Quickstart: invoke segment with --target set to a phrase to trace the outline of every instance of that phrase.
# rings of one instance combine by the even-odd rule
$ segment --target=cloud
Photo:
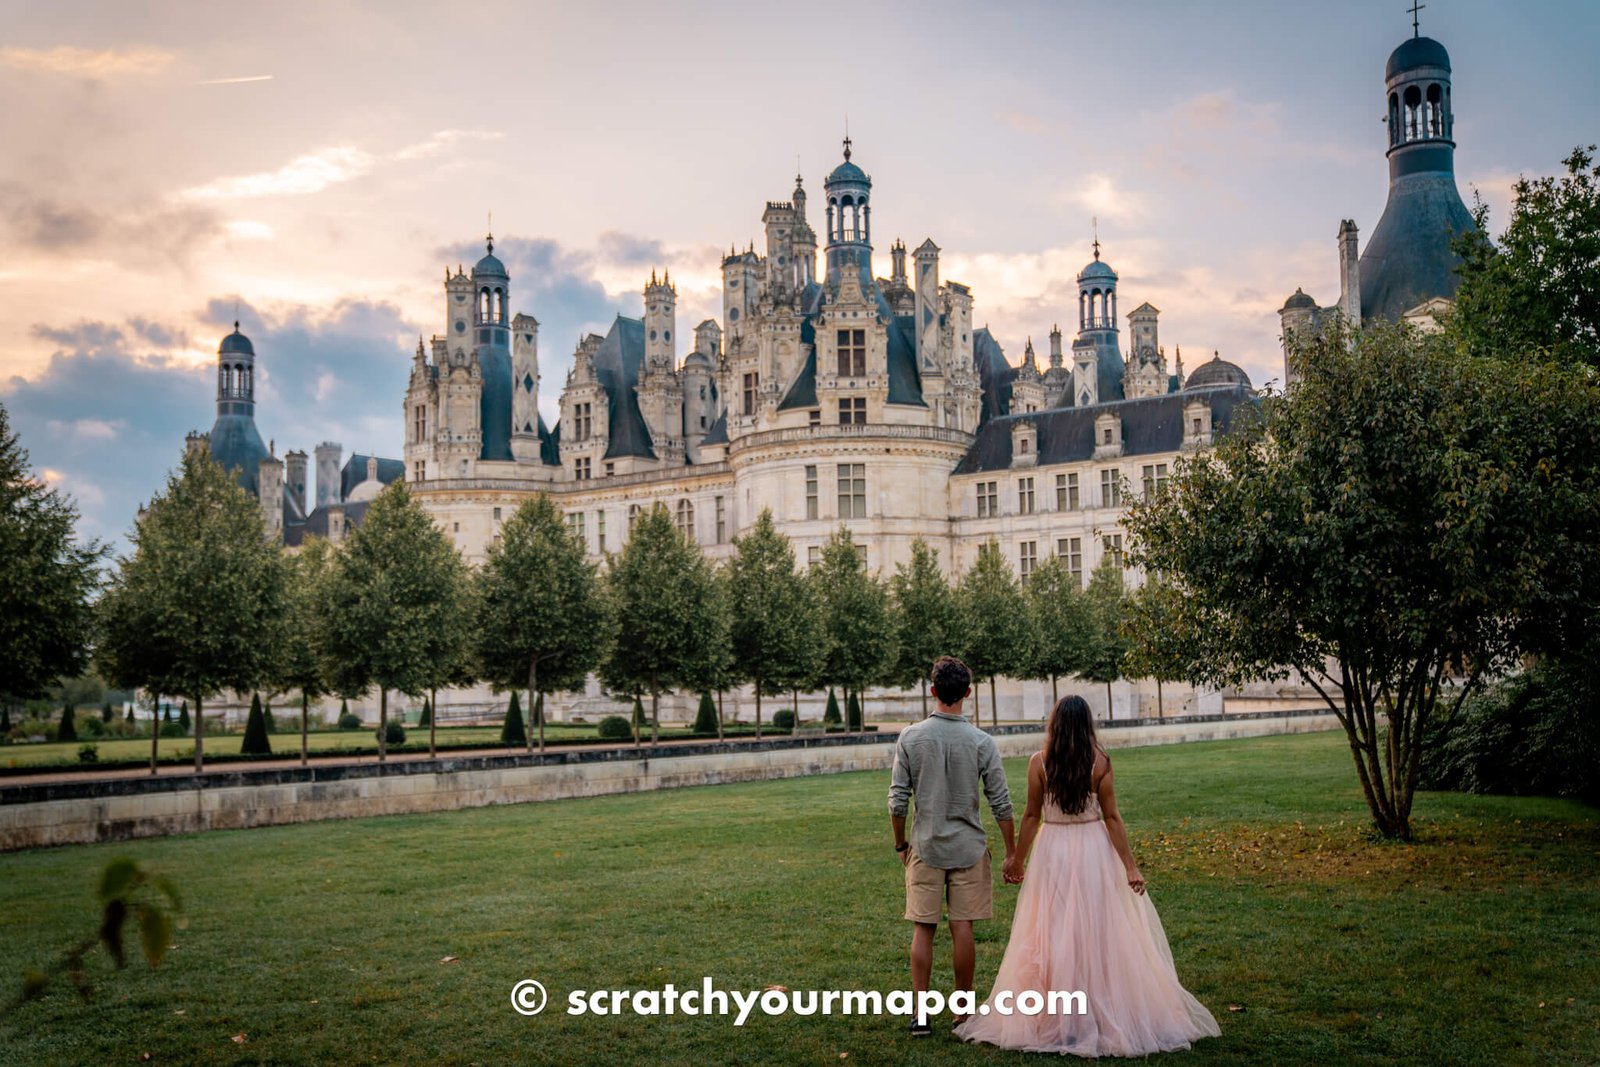
[[[92,204],[36,195],[31,189],[16,181],[0,181],[0,233],[9,246],[54,255],[84,256],[98,251],[127,264],[145,264],[159,260],[181,263],[200,244],[213,238],[220,230],[219,220],[209,208],[149,201],[130,194],[100,191]]]
[[[615,231],[608,231],[599,235],[597,241],[599,255],[612,266],[647,267],[659,266],[665,262],[666,255],[662,242],[657,239],[648,239]]]
[[[1104,173],[1090,173],[1077,180],[1061,193],[1061,202],[1078,207],[1091,216],[1127,222],[1143,219],[1149,212],[1148,198],[1112,176]]]
[[[406,146],[387,155],[374,153],[353,145],[331,146],[298,156],[275,170],[221,178],[179,192],[176,198],[187,201],[227,201],[279,196],[310,195],[369,174],[385,163],[409,162],[433,156],[462,141],[499,139],[504,135],[493,131],[443,130],[418,143]]]
[[[60,46],[50,49],[34,49],[11,47],[0,49],[0,64],[31,72],[77,75],[95,78],[153,74],[162,71],[175,60],[177,54],[168,50],[142,46],[135,46],[123,49],[86,49],[67,46]]]
[[[273,75],[259,75],[255,76],[232,77],[201,80],[193,84],[200,86],[210,86],[252,83],[273,80]]]

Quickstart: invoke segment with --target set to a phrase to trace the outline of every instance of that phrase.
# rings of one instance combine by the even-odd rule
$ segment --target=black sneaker
[[[909,1035],[913,1038],[926,1037],[931,1036],[932,1032],[932,1027],[928,1023],[913,1021],[908,1028]]]

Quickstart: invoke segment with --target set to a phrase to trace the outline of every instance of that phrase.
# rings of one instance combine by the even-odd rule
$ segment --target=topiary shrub
[[[243,755],[271,755],[271,748],[263,707],[259,694],[253,694],[240,750]]]
[[[339,730],[360,730],[364,725],[360,717],[355,715],[348,710],[348,701],[342,699],[337,724]]]
[[[64,742],[76,741],[78,738],[74,722],[75,716],[75,709],[68,703],[63,709],[61,720],[56,732],[56,740]]]
[[[9,707],[0,708],[0,736],[8,734],[12,728],[12,724]]]
[[[500,739],[502,744],[510,746],[526,746],[528,738],[522,712],[518,693],[513,690],[507,708]]]
[[[103,735],[106,729],[105,721],[93,716],[88,716],[83,719],[81,734],[88,739],[96,739]]]
[[[693,732],[701,734],[716,734],[718,727],[718,719],[716,706],[712,695],[708,692],[703,692],[700,697],[696,718],[693,725]]]
[[[179,724],[170,720],[159,725],[159,735],[164,738],[180,738],[186,736],[185,732]]]
[[[626,717],[615,715],[602,718],[598,726],[598,736],[605,740],[627,740],[632,738],[632,732],[633,728]]]
[[[529,719],[530,725],[536,726],[544,723],[544,694],[540,692],[536,694],[535,704]]]
[[[386,745],[391,746],[404,745],[407,735],[403,725],[397,720],[390,720],[385,728],[375,732],[375,737],[381,735]]]
[[[825,724],[838,724],[842,722],[839,704],[834,691],[831,687],[828,691],[828,697],[823,720]]]
[[[98,763],[98,756],[97,745],[93,744],[84,744],[79,747],[77,755],[80,763],[89,764]]]
[[[792,709],[783,709],[774,713],[772,717],[772,725],[774,729],[781,731],[792,731],[795,726],[795,715]]]
[[[431,725],[432,716],[431,699],[425,698],[424,705],[418,723],[418,727],[425,727]]]
[[[183,734],[187,735],[190,731],[192,727],[192,723],[187,706],[186,701],[181,704],[177,722]]]
[[[113,720],[114,714],[110,701],[106,701],[103,705],[101,717],[102,723],[109,723]]]
[[[855,691],[850,691],[847,709],[848,721],[847,726],[850,731],[859,731],[862,726],[862,710],[858,695]]]
[[[649,725],[643,707],[641,697],[636,696],[633,707],[632,718],[633,724],[640,727],[645,727]]]
[[[272,711],[268,702],[264,702],[262,706],[263,716],[266,730],[269,735],[279,733],[278,728]]]

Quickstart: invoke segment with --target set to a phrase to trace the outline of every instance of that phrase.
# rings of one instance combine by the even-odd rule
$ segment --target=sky
[[[816,205],[848,124],[856,161],[872,175],[876,272],[887,275],[889,242],[939,244],[943,277],[972,287],[977,321],[990,326],[1014,364],[1031,336],[1042,358],[1054,322],[1071,336],[1076,274],[1089,259],[1097,219],[1103,257],[1118,271],[1122,311],[1148,300],[1161,310],[1161,343],[1191,370],[1215,351],[1244,367],[1258,385],[1282,377],[1276,309],[1299,286],[1325,304],[1337,299],[1336,231],[1345,217],[1370,234],[1386,198],[1382,80],[1385,58],[1412,30],[1400,0],[1172,2],[657,3],[0,3],[0,330],[0,396],[38,473],[76,499],[83,534],[123,546],[137,507],[161,489],[188,432],[213,422],[215,348],[237,317],[258,352],[257,424],[279,453],[336,440],[349,451],[400,456],[404,390],[417,337],[443,332],[443,271],[477,260],[489,225],[511,276],[512,308],[540,319],[541,407],[550,422],[579,336],[639,311],[650,271],[669,269],[678,289],[679,334],[719,312],[720,256],[759,239],[765,201],[790,198],[798,168]],[[1517,175],[1553,174],[1572,147],[1600,139],[1600,5],[1583,0],[1430,0],[1420,22],[1453,56],[1458,182],[1468,204],[1480,193],[1498,231]]]

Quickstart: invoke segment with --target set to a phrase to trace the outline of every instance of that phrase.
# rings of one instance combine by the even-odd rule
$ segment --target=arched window
[[[1405,131],[1404,140],[1409,141],[1419,138],[1422,134],[1421,106],[1422,102],[1421,93],[1417,86],[1413,85],[1407,88],[1404,95],[1405,113],[1404,127]]]
[[[694,541],[694,508],[692,503],[687,497],[678,501],[675,514],[675,523],[680,534],[689,539]]]
[[[1388,124],[1391,145],[1398,143],[1402,140],[1402,130],[1400,112],[1399,98],[1397,94],[1391,93],[1388,99]]]
[[[1443,135],[1442,111],[1442,96],[1440,84],[1435,83],[1430,85],[1427,91],[1427,134],[1431,137],[1439,137]]]

